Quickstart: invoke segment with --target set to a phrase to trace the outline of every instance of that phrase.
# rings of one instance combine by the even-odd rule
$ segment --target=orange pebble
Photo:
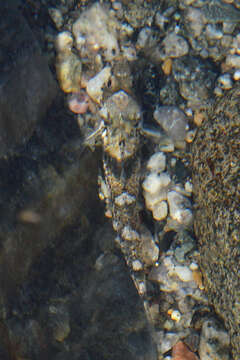
[[[170,58],[168,58],[163,62],[162,69],[165,75],[167,75],[167,76],[171,74],[172,68],[172,59]]]
[[[198,356],[188,349],[188,347],[181,341],[180,341],[172,347],[172,360],[199,360]]]

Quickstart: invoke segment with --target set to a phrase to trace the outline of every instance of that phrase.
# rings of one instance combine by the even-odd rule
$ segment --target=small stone
[[[186,145],[185,143],[185,139],[188,128],[188,125],[186,116],[182,110],[175,106],[159,106],[154,112],[154,118],[159,125],[164,129],[167,134],[173,141],[176,147],[181,148],[179,149],[184,149]]]
[[[58,34],[55,43],[55,45],[57,52],[71,52],[73,44],[73,40],[72,35],[69,31],[65,31]]]
[[[213,319],[208,319],[204,321],[201,334],[200,341],[199,351],[200,359],[209,360],[215,359],[216,360],[226,360],[230,359],[230,340],[229,336],[227,332],[220,324],[216,319],[212,318]]]
[[[172,59],[170,58],[166,58],[168,59],[165,59],[162,65],[162,69],[165,75],[167,76],[171,74],[172,68]]]
[[[210,24],[209,23],[206,27],[206,35],[207,39],[212,40],[220,40],[223,36],[223,34],[221,30],[217,29],[214,25]]]
[[[71,52],[60,52],[57,57],[56,62],[56,67],[57,75],[60,86],[63,91],[67,93],[71,93],[78,92],[80,89],[81,79],[82,65],[80,60],[79,57]]]
[[[238,55],[230,55],[230,54],[226,56],[225,64],[226,68],[227,69],[236,68],[240,68],[240,56]]]
[[[219,75],[218,82],[222,89],[227,90],[231,89],[233,84],[230,74],[226,73],[228,74],[224,74],[220,76]]]
[[[100,104],[103,96],[103,90],[104,86],[106,86],[110,78],[111,74],[111,69],[108,65],[107,67],[103,68],[99,73],[88,81],[86,89],[89,96],[95,101]]]
[[[154,240],[151,233],[147,230],[143,231],[142,230],[141,239],[141,259],[146,265],[151,266],[149,265],[154,265],[158,259],[159,255],[159,249]]]
[[[161,189],[169,185],[171,181],[171,180],[170,176],[166,173],[162,173],[159,175],[155,173],[150,173],[144,181],[143,184],[143,188],[144,190],[152,195],[157,194],[160,190]]]
[[[171,317],[171,319],[177,322],[179,322],[181,318],[181,313],[177,310],[172,310],[169,312],[168,310],[168,313]]]
[[[163,354],[169,351],[173,346],[179,339],[181,335],[181,334],[173,332],[169,332],[165,333],[164,331],[160,331],[156,333],[156,340],[159,354]]]
[[[192,271],[194,271],[198,270],[199,267],[197,263],[192,262],[189,267]]]
[[[151,172],[155,172],[159,173],[165,170],[166,164],[166,155],[162,152],[158,152],[153,155],[152,155],[147,164],[147,169],[151,171]]]
[[[181,281],[186,282],[191,281],[193,280],[193,276],[192,272],[187,266],[183,266],[177,265],[174,270],[175,274],[178,276]]]
[[[200,290],[204,290],[203,279],[203,277],[201,271],[196,269],[196,270],[193,271],[193,279],[198,286]]]
[[[161,140],[159,143],[159,149],[160,151],[170,153],[168,152],[173,152],[175,148],[174,144],[172,140],[172,139],[166,137],[166,138]]]
[[[191,182],[189,181],[187,181],[184,186],[185,190],[190,193],[192,193],[193,189],[193,186]]]
[[[187,41],[182,37],[178,35],[173,32],[169,34],[164,38],[163,43],[165,50],[165,52],[166,56],[176,58],[183,56],[187,54],[189,50],[189,47]]]
[[[167,200],[167,188],[163,188],[158,192],[152,195],[152,194],[145,192],[144,191],[144,196],[147,209],[152,211],[157,204],[162,201]]]
[[[189,24],[190,28],[192,31],[194,35],[194,37],[197,37],[201,35],[204,25],[205,25],[204,22],[203,16],[201,10],[191,7],[189,7],[187,12],[186,19],[186,23]]]
[[[236,70],[233,75],[233,79],[236,81],[240,80],[240,70]]]
[[[134,271],[140,271],[144,268],[143,267],[142,263],[138,260],[134,260],[132,263],[133,272]]]
[[[181,341],[180,341],[174,345],[172,349],[172,360],[198,360],[198,359],[197,355],[196,355],[188,349],[188,347]]]
[[[139,33],[137,40],[136,47],[140,49],[142,49],[147,45],[152,34],[152,32],[151,28],[147,27],[144,27]]]
[[[205,118],[203,113],[200,112],[196,110],[194,114],[194,118],[193,120],[196,126],[200,127],[202,124]]]
[[[160,221],[167,217],[168,211],[168,206],[166,201],[162,201],[153,206],[152,210],[153,218],[158,221]]]
[[[100,3],[96,2],[88,9],[82,12],[80,16],[77,21],[73,25],[73,32],[75,39],[85,36],[85,44],[89,51],[94,53],[100,49],[101,49],[104,57],[107,61],[112,61],[119,53],[119,49],[117,37],[118,33],[119,25],[116,19],[112,16],[110,11]]]
[[[197,131],[197,129],[191,129],[193,130],[189,130],[186,135],[185,140],[187,143],[192,143],[194,141]]]
[[[134,241],[139,240],[139,234],[134,230],[129,227],[131,226],[125,226],[122,231],[122,236],[124,240],[130,241]]]
[[[136,201],[135,197],[133,196],[132,196],[126,192],[123,193],[115,198],[115,204],[121,207],[125,206],[126,205],[130,205]]]
[[[168,200],[170,216],[175,220],[181,224],[182,224],[188,227],[192,225],[193,217],[191,210],[186,207],[191,207],[190,202],[182,195],[174,191],[172,191],[168,193]]]
[[[58,8],[49,8],[48,13],[49,11],[49,14],[55,25],[58,30],[63,26],[64,21],[63,16],[61,12]]]

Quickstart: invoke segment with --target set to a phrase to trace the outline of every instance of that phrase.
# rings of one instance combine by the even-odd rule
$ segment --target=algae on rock
[[[218,313],[224,320],[227,327],[230,331],[234,359],[239,359],[240,347],[240,278],[239,274],[240,268],[239,262],[240,256],[240,185],[239,181],[240,165],[240,87],[238,83],[219,100],[215,104],[209,118],[200,129],[193,145],[193,152],[192,156],[194,193],[196,202],[195,225],[196,234],[199,240],[199,249],[201,257],[201,265],[209,298]]]

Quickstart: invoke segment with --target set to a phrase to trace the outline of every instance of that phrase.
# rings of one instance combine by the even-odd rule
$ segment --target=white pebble
[[[152,210],[153,218],[158,221],[162,220],[167,217],[168,211],[168,206],[166,201],[161,201],[154,206]]]
[[[139,234],[129,226],[125,226],[122,231],[122,238],[125,240],[130,241],[134,241],[139,240]]]
[[[192,262],[189,267],[192,271],[194,271],[198,270],[198,264],[194,262]]]
[[[55,45],[57,51],[60,52],[70,52],[72,48],[73,42],[72,34],[69,32],[67,31],[63,31],[65,32],[61,32],[57,35]]]
[[[227,55],[226,59],[225,63],[226,61],[226,65],[227,67],[236,68],[240,68],[240,56],[238,55],[234,55],[228,54],[230,55]]]
[[[179,278],[181,280],[184,282],[192,281],[193,279],[192,271],[186,266],[175,266],[175,270],[174,268],[175,273]]]
[[[107,67],[103,68],[99,73],[88,81],[86,89],[88,94],[92,99],[98,103],[100,103],[102,99],[103,93],[103,86],[107,84],[109,79],[110,79],[111,73],[111,69],[108,65]]]
[[[181,313],[177,310],[173,310],[171,314],[171,319],[177,322],[179,322],[181,318]]]
[[[158,152],[153,155],[152,155],[147,164],[147,169],[153,172],[161,172],[165,170],[166,164],[166,155],[162,152]]]
[[[169,207],[170,216],[175,220],[181,224],[185,226],[189,226],[191,225],[193,220],[193,216],[191,210],[186,207],[190,207],[190,203],[187,198],[186,198],[181,194],[180,194],[175,191],[170,191],[167,196]]]
[[[168,174],[167,173],[163,173],[159,175],[155,173],[150,173],[144,181],[142,186],[145,191],[153,195],[159,192],[161,188],[168,186],[170,184],[171,180]]]
[[[138,260],[134,260],[132,263],[133,272],[134,271],[139,271],[143,269],[142,263]]]
[[[233,75],[233,79],[236,81],[240,80],[240,70],[236,70]]]
[[[193,186],[191,182],[189,181],[187,181],[184,186],[185,190],[190,193],[192,193],[193,189]]]
[[[167,200],[167,188],[163,188],[165,189],[161,189],[158,193],[156,193],[153,195],[149,193],[145,192],[144,191],[144,196],[147,209],[152,210],[153,210],[154,206],[158,203],[164,200]]]

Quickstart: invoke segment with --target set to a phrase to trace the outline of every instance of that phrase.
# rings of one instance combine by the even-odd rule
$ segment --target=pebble
[[[225,62],[226,66],[226,68],[230,69],[233,68],[238,68],[239,70],[240,66],[240,56],[238,55],[227,55],[226,58]]]
[[[231,359],[230,354],[230,339],[228,334],[225,329],[222,328],[220,324],[216,319],[212,318],[213,319],[207,319],[203,322],[200,340],[199,353],[201,360],[226,360]]]
[[[153,172],[159,173],[165,170],[166,164],[166,155],[162,152],[156,152],[156,153],[152,155],[147,164],[147,169]]]
[[[178,343],[173,346],[172,353],[172,360],[198,360],[198,359],[197,355],[190,351],[186,345],[181,341],[178,342]],[[202,359],[200,360],[204,360],[206,359]]]
[[[166,218],[168,214],[168,205],[166,201],[161,201],[151,207],[152,211],[153,218],[158,221],[160,221]]]
[[[163,42],[164,47],[166,56],[168,57],[177,58],[183,56],[187,54],[189,50],[189,47],[187,41],[182,37],[173,32],[173,33],[168,34],[164,39]]]
[[[240,80],[240,70],[236,70],[233,75],[233,79],[236,81]]]
[[[63,15],[62,15],[61,11],[57,8],[49,8],[49,14],[55,25],[58,30],[60,30],[62,27],[64,23]]]
[[[159,175],[155,173],[150,173],[144,181],[143,184],[143,189],[148,193],[152,195],[156,195],[161,189],[169,185],[171,181],[171,180],[170,176],[166,173],[162,173]]]
[[[190,209],[191,205],[189,201],[182,195],[174,191],[170,191],[167,196],[169,207],[170,216],[175,220],[180,223],[188,227],[192,224],[193,219],[193,215]]]
[[[222,89],[227,90],[231,89],[233,84],[230,74],[224,74],[220,76],[219,75],[218,82]]]
[[[207,39],[212,40],[216,40],[216,39],[218,40],[222,38],[223,36],[223,32],[221,30],[217,29],[217,27],[215,25],[209,24],[206,27],[206,35]]]
[[[103,97],[103,90],[104,88],[107,84],[110,78],[111,74],[111,67],[107,66],[104,68],[97,74],[87,82],[87,85],[86,89],[88,94],[93,100],[99,104],[100,104]]]
[[[154,112],[154,118],[159,125],[165,130],[169,137],[173,140],[174,144],[177,148],[184,149],[185,147],[185,139],[188,127],[187,118],[183,111],[178,108],[179,107],[173,106],[162,106],[157,108]]]

